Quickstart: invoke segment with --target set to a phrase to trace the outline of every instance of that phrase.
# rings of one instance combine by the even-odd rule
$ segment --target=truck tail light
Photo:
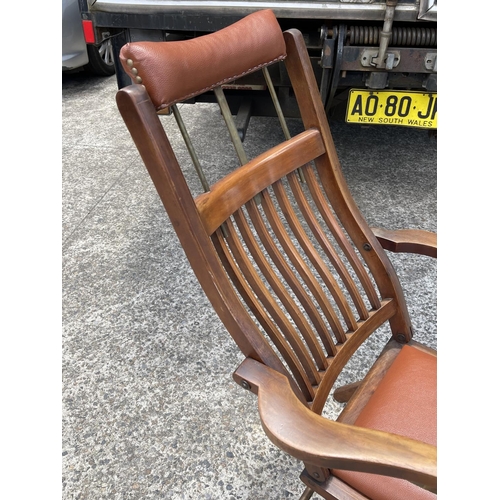
[[[96,43],[95,36],[92,20],[82,20],[82,23],[85,41],[88,44],[92,44]]]

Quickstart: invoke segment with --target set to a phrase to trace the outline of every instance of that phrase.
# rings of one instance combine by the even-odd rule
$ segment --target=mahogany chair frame
[[[418,491],[435,492],[437,487],[436,445],[396,433],[354,425],[406,346],[433,359],[436,352],[412,340],[412,328],[401,286],[385,250],[412,252],[436,257],[436,235],[425,231],[388,231],[370,228],[352,198],[342,172],[304,42],[297,29],[282,33],[271,11],[260,11],[219,32],[187,42],[175,42],[179,52],[166,42],[141,42],[125,45],[120,56],[124,67],[136,83],[117,92],[118,107],[147,168],[190,263],[206,295],[246,359],[234,372],[235,382],[257,395],[263,429],[275,445],[306,464],[301,478],[307,487],[302,498],[309,498],[314,490],[326,498],[369,498],[340,478],[337,471],[357,471],[411,482]],[[248,70],[241,67],[252,48],[244,45],[256,42],[263,61],[249,61],[251,71],[284,61],[300,110],[305,131],[249,161],[240,161],[243,165],[193,198],[157,113],[190,96],[212,89],[219,91],[223,83]],[[333,397],[347,404],[336,422],[320,415],[336,380],[347,362],[370,335],[388,321],[392,337],[364,379],[336,390]],[[198,87],[185,89],[182,84],[200,72],[200,49],[204,58],[218,47],[222,60],[220,74],[199,78]],[[196,60],[171,83],[166,82],[169,63],[179,55]],[[292,192],[306,225],[298,221],[287,192]],[[220,40],[242,47],[226,54]],[[232,56],[239,71],[224,62]],[[315,203],[306,200],[306,191]]]

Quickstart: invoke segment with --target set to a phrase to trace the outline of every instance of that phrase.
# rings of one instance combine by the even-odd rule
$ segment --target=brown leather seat
[[[437,445],[437,357],[416,347],[405,345],[400,352],[355,422],[357,426],[384,431],[412,438],[433,445]],[[342,479],[351,486],[373,500],[386,500],[433,499],[436,495],[404,480],[378,475],[341,470],[332,470],[333,474]]]

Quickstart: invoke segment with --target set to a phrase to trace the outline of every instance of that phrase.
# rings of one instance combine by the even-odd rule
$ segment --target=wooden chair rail
[[[311,404],[311,410],[319,414],[321,413],[332,388],[340,373],[349,360],[365,340],[378,328],[393,317],[397,309],[396,302],[391,299],[387,299],[382,302],[381,308],[370,313],[370,317],[367,320],[359,322],[356,331],[347,334],[347,340],[342,344],[337,344],[338,352],[330,365],[322,377],[321,382],[316,391],[314,399]]]
[[[234,377],[237,382],[250,389],[258,395],[259,411],[263,428],[272,442],[286,452],[300,460],[316,466],[331,469],[346,469],[392,476],[405,479],[434,492],[437,488],[437,451],[435,446],[392,434],[331,421],[312,412],[299,401],[291,389],[287,378],[255,360],[246,359],[235,372]]]
[[[299,477],[309,489],[314,492],[315,491],[319,493],[324,500],[337,500],[341,499],[352,500],[370,500],[370,499],[345,483],[335,476],[331,475],[324,481],[322,482],[312,477],[311,476],[305,468]],[[299,500],[309,500],[310,496],[303,499]]]
[[[198,196],[195,201],[208,233],[212,234],[232,213],[267,187],[285,175],[324,153],[324,149],[321,136],[317,130],[309,129],[252,160],[245,165],[236,170],[214,185],[208,193],[204,193]]]
[[[405,253],[413,253],[437,258],[437,234],[429,231],[416,229],[389,230],[381,228],[376,228],[372,227],[371,229],[384,249],[394,252]]]

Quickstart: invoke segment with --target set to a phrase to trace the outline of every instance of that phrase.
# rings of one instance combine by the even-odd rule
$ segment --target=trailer
[[[95,45],[111,44],[115,65],[117,86],[121,88],[132,83],[119,63],[118,53],[125,43],[139,41],[172,41],[193,38],[219,30],[255,11],[269,8],[273,10],[283,30],[297,27],[304,36],[325,110],[330,118],[356,123],[437,129],[437,0],[339,0],[319,1],[283,0],[277,1],[255,0],[79,0],[86,41]],[[267,90],[268,84],[261,74],[253,74],[225,86],[227,97],[232,113],[237,116],[244,130],[250,116],[273,116],[275,112]],[[289,83],[278,65],[270,75],[285,116],[292,117],[298,116],[298,109]],[[211,91],[189,102],[215,102],[215,97]]]

